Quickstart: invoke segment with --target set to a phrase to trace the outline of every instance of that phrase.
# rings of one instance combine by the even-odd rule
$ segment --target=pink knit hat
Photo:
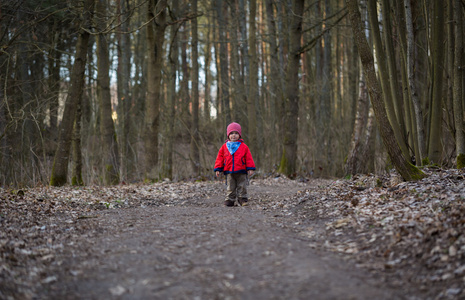
[[[241,128],[240,124],[239,124],[235,122],[232,123],[227,126],[227,137],[229,137],[230,133],[234,131],[237,131],[241,137]]]

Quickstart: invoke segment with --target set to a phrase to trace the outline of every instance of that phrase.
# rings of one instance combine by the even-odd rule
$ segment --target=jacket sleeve
[[[255,164],[249,148],[247,147],[246,155],[245,160],[246,158],[246,170],[256,170]]]
[[[223,172],[224,170],[224,158],[223,151],[223,147],[224,146],[220,147],[215,163],[214,168],[214,172],[219,171],[219,172]]]

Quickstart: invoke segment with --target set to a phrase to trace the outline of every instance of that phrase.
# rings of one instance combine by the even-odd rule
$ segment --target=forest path
[[[272,187],[250,186],[251,202],[247,207],[224,207],[222,197],[217,195],[201,199],[197,198],[174,205],[140,207],[96,212],[96,217],[80,220],[82,227],[91,233],[79,247],[70,247],[62,264],[54,267],[55,280],[48,289],[40,291],[40,297],[58,299],[365,299],[403,299],[402,295],[396,290],[363,269],[355,268],[350,261],[342,260],[332,253],[315,250],[303,236],[276,222],[277,216],[261,209],[256,203],[262,198],[281,198],[294,194],[299,188],[284,189],[278,186]]]

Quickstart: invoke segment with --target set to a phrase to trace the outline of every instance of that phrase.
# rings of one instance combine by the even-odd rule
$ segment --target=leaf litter
[[[277,226],[284,227],[297,232],[301,238],[307,241],[309,246],[323,255],[328,251],[354,263],[354,267],[366,269],[382,278],[391,285],[408,290],[411,299],[461,299],[465,297],[465,174],[464,170],[428,168],[424,170],[429,177],[416,182],[402,182],[394,171],[384,176],[359,175],[349,179],[330,180],[307,178],[291,181],[282,176],[251,180],[251,194],[250,209],[270,215]],[[96,186],[80,187],[54,187],[42,186],[20,190],[0,189],[0,299],[33,299],[42,290],[59,279],[60,274],[48,272],[50,268],[60,266],[67,259],[76,255],[92,255],[92,250],[86,248],[91,237],[100,230],[98,224],[99,214],[103,211],[152,206],[178,206],[193,205],[209,207],[202,199],[223,195],[224,184],[220,181],[186,182],[164,182],[152,184],[136,184],[105,187]],[[125,293],[125,289],[117,285],[109,291],[114,297]],[[82,272],[76,269],[68,272],[73,276],[82,276]]]
[[[292,196],[280,201],[267,201],[266,209],[294,215],[295,220],[291,227],[309,240],[313,248],[336,253],[356,263],[356,267],[369,269],[373,272],[384,276],[389,283],[399,287],[416,286],[425,299],[465,299],[465,170],[447,170],[430,168],[423,170],[429,175],[425,179],[415,182],[402,182],[394,171],[383,177],[368,175],[358,175],[349,180],[334,180],[326,185],[303,189]]]

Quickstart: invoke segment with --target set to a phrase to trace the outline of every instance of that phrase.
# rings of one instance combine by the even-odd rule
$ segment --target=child
[[[248,147],[241,138],[241,126],[237,123],[233,122],[227,126],[227,134],[228,140],[223,144],[218,153],[214,168],[217,178],[222,171],[226,176],[227,184],[227,195],[224,204],[226,206],[233,206],[237,197],[239,206],[243,206],[247,205],[248,198],[247,193],[247,175],[251,176],[256,168],[250,151]]]

